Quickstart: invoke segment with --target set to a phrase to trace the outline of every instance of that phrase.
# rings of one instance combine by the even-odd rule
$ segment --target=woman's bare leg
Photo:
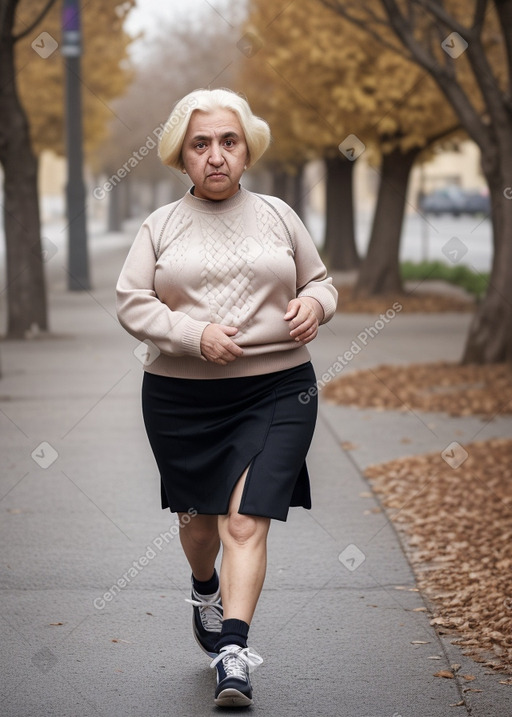
[[[190,518],[189,522],[184,523],[182,519],[188,513],[179,513],[180,535],[181,544],[194,576],[197,580],[206,582],[212,577],[215,565],[215,561],[220,547],[220,542],[216,515],[210,515],[198,514]]]
[[[228,515],[218,515],[218,530],[223,547],[223,551],[220,578],[222,599],[224,610],[224,619],[236,618],[250,624],[262,589],[266,571],[266,541],[271,519],[256,516],[242,515],[238,511],[247,473],[246,469],[235,486],[230,501]]]

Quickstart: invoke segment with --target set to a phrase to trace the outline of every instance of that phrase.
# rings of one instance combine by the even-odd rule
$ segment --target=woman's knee
[[[180,520],[180,535],[191,541],[199,547],[207,548],[218,541],[219,537],[216,516],[202,515],[196,515],[190,522],[184,523]]]
[[[230,513],[223,522],[222,536],[224,540],[229,540],[237,544],[242,545],[252,542],[265,539],[267,534],[270,521],[269,519],[256,516],[246,515],[238,513]]]

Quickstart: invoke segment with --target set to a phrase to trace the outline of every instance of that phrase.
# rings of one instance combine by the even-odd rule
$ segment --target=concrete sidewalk
[[[138,344],[116,323],[113,287],[131,240],[128,236],[94,255],[93,292],[76,294],[65,292],[63,260],[59,253],[50,261],[52,338],[1,344],[3,377],[0,381],[0,442],[2,454],[0,501],[2,625],[0,712],[4,717],[195,717],[218,713],[213,704],[215,676],[190,634],[189,570],[179,545],[175,517],[159,508],[159,480],[142,424],[139,398],[142,366],[134,352]],[[255,706],[249,712],[282,717],[446,717],[453,715],[500,717],[512,714],[512,690],[435,633],[396,533],[378,507],[361,472],[367,465],[409,454],[442,450],[451,442],[511,435],[512,419],[498,417],[491,423],[468,419],[343,408],[322,403],[309,463],[313,486],[313,511],[293,509],[287,523],[274,522],[270,533],[268,576],[251,630],[251,643],[266,660],[254,675]],[[459,315],[417,316],[397,314],[355,357],[345,371],[377,364],[459,358],[469,317]],[[319,377],[378,317],[337,315],[311,347]],[[459,673],[476,675],[474,682],[436,678],[432,674],[455,663],[463,665]]]

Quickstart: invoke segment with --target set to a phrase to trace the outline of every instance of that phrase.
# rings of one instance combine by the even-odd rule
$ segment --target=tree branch
[[[505,103],[505,99],[502,91],[489,63],[488,58],[481,43],[480,38],[475,38],[468,46],[467,52],[469,61],[474,75],[492,121],[498,123],[502,124],[506,119],[504,115]]]
[[[483,27],[485,16],[487,12],[488,0],[477,0],[475,10],[472,26],[472,30],[473,32],[479,28]],[[478,34],[480,35],[480,31]]]
[[[509,95],[512,96],[512,20],[512,0],[495,0],[495,5],[505,44],[507,60],[508,77]]]
[[[14,16],[16,6],[20,0],[0,0],[0,41],[4,38],[4,34],[10,31],[10,28],[5,27],[6,17],[10,10]]]
[[[345,19],[352,24],[364,30],[369,35],[385,48],[392,51],[402,57],[410,61],[412,60],[412,56],[404,51],[403,47],[394,44],[383,38],[377,31],[373,29],[362,19],[356,17],[346,10],[345,4],[342,4],[342,0],[317,0],[324,6]],[[377,18],[374,13],[367,10],[367,14],[371,17],[375,18],[375,23],[388,27],[389,23]]]
[[[467,37],[472,36],[472,29],[461,24],[451,15],[447,12],[441,4],[432,0],[410,0],[419,5],[429,12],[433,16],[435,17],[449,29],[458,33],[463,37]]]
[[[451,76],[446,71],[432,54],[426,50],[414,36],[414,29],[409,26],[395,0],[380,0],[386,10],[390,25],[398,37],[410,51],[416,62],[429,71],[458,114],[462,125],[472,139],[481,147],[483,142],[489,139],[489,131],[482,121],[461,85]]]
[[[444,139],[462,128],[460,122],[428,138],[427,142],[424,148],[427,148],[431,146],[441,140]]]
[[[17,35],[13,36],[13,41],[14,43],[22,39],[28,35],[34,30],[54,4],[55,4],[56,0],[47,0],[47,2],[39,14],[31,24],[24,30]]]

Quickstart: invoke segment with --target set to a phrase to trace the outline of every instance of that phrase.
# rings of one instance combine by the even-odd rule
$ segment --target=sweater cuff
[[[182,342],[184,354],[202,358],[200,343],[203,331],[211,322],[198,321],[187,317],[187,321],[182,334]]]
[[[305,289],[299,293],[297,298],[311,297],[318,301],[324,311],[324,317],[320,323],[323,324],[329,321],[335,313],[337,302],[335,298],[328,289],[327,291],[324,287],[310,287]]]

